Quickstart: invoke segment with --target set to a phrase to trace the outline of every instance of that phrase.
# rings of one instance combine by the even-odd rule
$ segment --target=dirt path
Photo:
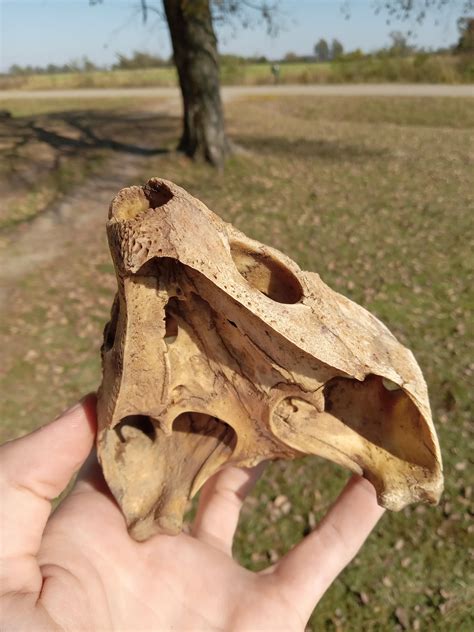
[[[438,97],[474,97],[474,85],[421,84],[343,84],[321,85],[241,86],[226,86],[222,88],[224,102],[240,97],[266,94],[286,96],[296,95],[319,96],[404,96],[421,97],[425,96]],[[156,87],[158,88],[144,88],[49,90],[28,91],[14,90],[0,91],[0,100],[5,99],[37,99],[68,98],[81,99],[86,98],[147,97],[161,97],[179,100],[179,93],[178,88]]]
[[[100,173],[89,177],[71,189],[66,196],[62,196],[54,203],[31,220],[0,231],[0,309],[7,308],[12,291],[21,279],[29,275],[38,275],[53,267],[56,260],[61,260],[70,251],[77,252],[77,242],[89,238],[94,232],[104,236],[105,213],[113,195],[123,187],[141,180],[148,170],[150,159],[145,150],[154,148],[156,139],[144,131],[139,143],[143,153],[123,152],[116,153],[110,152]],[[151,107],[146,110],[162,116],[173,115],[180,111],[180,103],[170,99],[160,99]]]
[[[31,273],[36,274],[39,268],[45,267],[64,255],[74,246],[73,242],[79,241],[84,233],[93,230],[104,231],[104,212],[110,202],[112,194],[122,188],[126,182],[133,182],[138,174],[146,168],[146,157],[138,156],[115,156],[108,160],[105,173],[92,177],[74,189],[69,195],[35,218],[31,221],[3,233],[0,238],[0,307],[6,306],[11,289],[19,279]]]

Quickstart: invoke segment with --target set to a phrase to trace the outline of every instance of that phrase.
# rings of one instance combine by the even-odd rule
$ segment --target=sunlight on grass
[[[227,107],[229,131],[240,148],[223,175],[176,154],[147,157],[137,183],[154,175],[173,180],[246,233],[291,255],[303,268],[318,271],[326,283],[377,314],[414,353],[426,376],[445,463],[446,489],[439,507],[414,506],[385,516],[359,557],[331,588],[312,617],[309,630],[359,631],[364,630],[468,630],[474,628],[472,608],[474,577],[468,554],[472,552],[472,484],[467,477],[473,462],[471,446],[473,354],[470,314],[473,307],[474,265],[471,240],[473,211],[472,162],[474,103],[470,99],[254,98]],[[112,302],[115,280],[102,229],[107,210],[102,208],[80,230],[66,255],[17,282],[11,291],[0,330],[3,336],[2,417],[1,439],[21,435],[46,420],[83,393],[96,387],[100,378],[99,353],[102,331]],[[259,569],[274,561],[314,527],[346,480],[348,473],[319,458],[272,463],[244,509],[234,555],[250,568]],[[178,128],[175,118],[153,128],[158,147],[176,139]],[[133,140],[132,121],[109,131]],[[290,504],[287,512],[275,500],[283,494]]]

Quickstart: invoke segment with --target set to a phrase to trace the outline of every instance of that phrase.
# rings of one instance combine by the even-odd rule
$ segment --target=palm
[[[338,574],[350,561],[383,513],[376,503],[373,488],[365,480],[353,478],[315,531],[306,538],[275,565],[259,573],[253,573],[239,566],[232,558],[232,544],[242,504],[258,475],[258,470],[226,469],[208,481],[201,492],[197,515],[190,534],[175,536],[159,535],[139,544],[128,535],[121,512],[111,497],[92,455],[88,467],[82,471],[72,492],[49,519],[50,499],[58,495],[90,452],[95,436],[95,407],[93,397],[35,433],[0,447],[0,606],[2,630],[85,630],[89,632],[108,632],[228,630],[242,631],[265,630],[302,630],[315,605]]]
[[[157,536],[144,543],[138,543],[129,538],[121,513],[97,478],[98,484],[82,480],[48,523],[39,562],[49,568],[42,595],[43,608],[59,623],[64,615],[64,602],[76,602],[83,617],[83,628],[89,630],[164,630],[239,629],[296,630],[304,628],[304,621],[294,608],[288,608],[271,574],[255,574],[239,566],[225,550],[225,543],[217,538],[214,545],[206,542],[205,538],[182,534],[178,536]],[[220,474],[220,481],[233,475],[240,478],[244,474],[234,471]],[[103,606],[104,600],[109,604],[106,611]]]

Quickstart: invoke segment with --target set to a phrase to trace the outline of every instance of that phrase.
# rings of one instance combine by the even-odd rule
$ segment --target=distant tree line
[[[31,65],[21,66],[17,64],[12,65],[9,69],[9,74],[18,75],[43,74],[73,73],[82,72],[90,72],[104,69],[90,60],[86,57],[84,57],[80,60],[75,60],[61,65],[51,63],[45,66],[37,66]]]
[[[330,42],[323,38],[319,39],[314,46],[312,55],[299,55],[293,52],[288,52],[282,59],[271,60],[261,55],[246,56],[231,54],[219,54],[219,60],[223,69],[235,68],[247,64],[270,63],[295,63],[343,61],[355,61],[372,57],[387,58],[395,57],[399,58],[421,53],[456,54],[474,54],[474,17],[463,17],[458,20],[459,38],[457,43],[453,47],[439,49],[435,51],[426,51],[409,43],[408,38],[403,33],[395,31],[390,34],[391,44],[372,53],[364,53],[360,48],[346,53],[341,42],[335,38]],[[14,75],[49,74],[87,72],[106,70],[129,70],[166,67],[173,66],[173,57],[166,58],[146,52],[134,51],[128,56],[124,54],[117,54],[117,61],[109,67],[97,65],[85,56],[80,60],[76,60],[63,65],[51,64],[44,66],[22,66],[15,64],[10,67],[9,74]]]
[[[98,65],[94,63],[86,57],[62,65],[54,64],[49,64],[45,66],[35,66],[31,65],[21,66],[17,64],[12,65],[9,70],[9,74],[16,75],[47,74],[72,73],[79,73],[110,70],[135,70],[153,68],[169,67],[173,66],[173,57],[166,58],[146,52],[134,51],[128,56],[120,53],[116,55],[117,61],[110,66]],[[245,56],[230,54],[220,54],[219,59],[220,63],[224,65],[256,64],[261,63],[270,63],[268,58],[261,55]]]
[[[32,65],[22,66],[15,64],[10,67],[9,74],[17,75],[44,74],[75,73],[111,70],[129,70],[165,67],[173,65],[173,61],[172,56],[166,59],[146,52],[134,51],[128,56],[120,53],[116,55],[117,61],[109,67],[104,65],[98,65],[91,61],[88,57],[84,57],[80,60],[75,60],[65,64],[60,65],[56,64],[49,64],[45,66],[34,66]]]
[[[313,61],[324,62],[341,60],[350,61],[373,57],[394,57],[398,58],[410,56],[416,54],[460,54],[465,53],[470,54],[474,53],[474,17],[463,17],[458,20],[459,40],[454,46],[427,51],[410,43],[406,35],[398,31],[390,33],[391,44],[371,53],[364,53],[360,48],[349,52],[344,52],[344,47],[337,39],[333,39],[331,43],[321,37],[314,46],[314,56],[298,55],[292,52],[287,53],[282,61],[293,62]]]
[[[135,51],[128,57],[124,54],[117,54],[117,62],[111,66],[112,69],[127,70],[153,68],[165,67],[173,65],[173,61],[172,56],[166,59],[146,52]]]

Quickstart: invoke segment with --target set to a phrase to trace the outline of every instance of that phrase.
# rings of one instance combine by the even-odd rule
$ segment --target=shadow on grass
[[[10,185],[29,183],[37,176],[56,169],[62,164],[63,159],[85,156],[109,151],[138,156],[154,156],[167,153],[169,144],[176,138],[179,122],[179,118],[157,113],[128,113],[113,111],[78,110],[74,111],[58,112],[32,117],[0,117],[0,155],[3,165],[2,174],[14,178]]]
[[[161,114],[139,113],[128,113],[109,111],[84,110],[45,114],[37,117],[1,117],[0,122],[0,137],[3,141],[1,153],[6,157],[15,158],[15,152],[26,146],[37,142],[46,144],[57,152],[69,154],[92,149],[100,150],[104,149],[137,155],[150,156],[166,153],[169,149],[155,143],[169,142],[170,132],[173,137],[176,133],[178,118]]]
[[[113,138],[101,137],[95,129],[89,123],[82,120],[86,117],[74,116],[68,116],[66,120],[69,125],[80,132],[80,138],[72,138],[44,128],[31,122],[27,127],[38,141],[47,143],[58,150],[70,148],[83,149],[110,149],[114,151],[149,156],[165,153],[169,150],[158,147],[146,147],[136,144],[119,141]]]
[[[337,141],[331,141],[301,138],[297,139],[292,139],[281,137],[258,137],[241,136],[235,140],[244,147],[260,154],[266,154],[292,156],[300,158],[318,158],[330,161],[346,161],[373,158],[380,158],[386,156],[387,152],[382,149],[371,148],[358,144],[348,144]]]
[[[137,158],[145,159],[168,153],[176,144],[180,125],[179,118],[156,112],[84,109],[71,111],[53,112],[31,116],[12,117],[7,113],[0,117],[0,195],[9,203],[0,218],[0,228],[6,227],[35,216],[60,195],[70,190],[72,186],[105,168],[104,160],[116,154],[123,156],[125,166],[128,159]]]

